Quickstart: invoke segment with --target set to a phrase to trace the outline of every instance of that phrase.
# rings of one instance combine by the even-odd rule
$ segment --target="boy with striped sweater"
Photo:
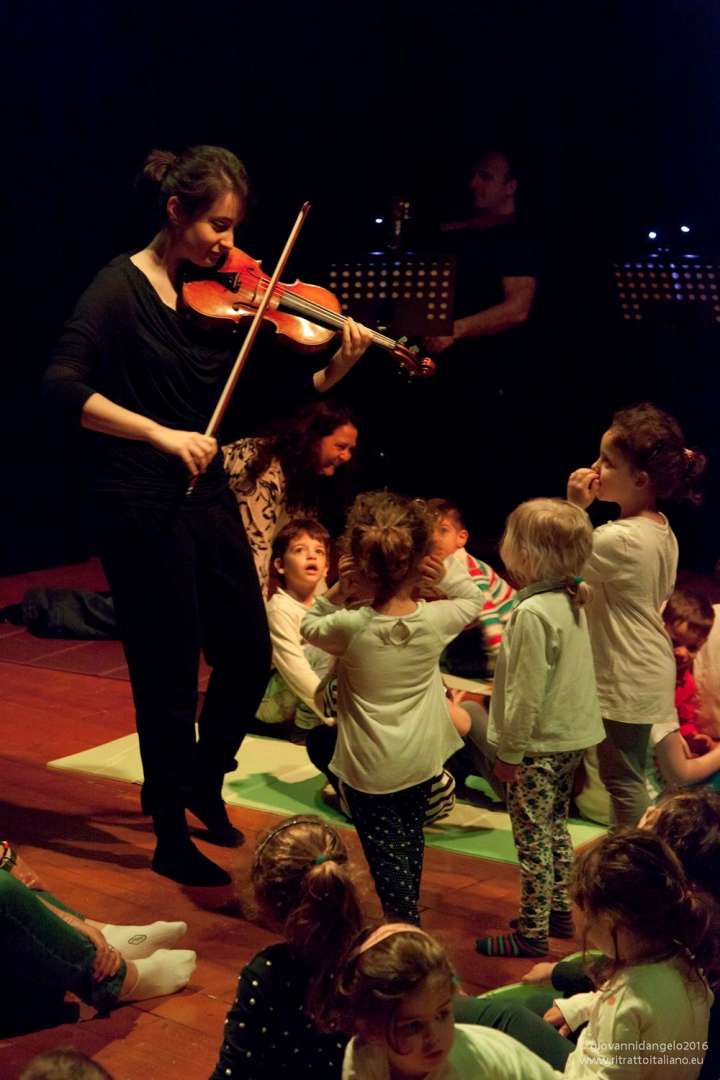
[[[473,625],[461,634],[443,656],[440,666],[450,674],[481,680],[492,676],[504,629],[512,610],[515,590],[486,563],[469,554],[465,548],[469,535],[459,509],[448,500],[432,499],[427,504],[437,517],[434,538],[435,553],[445,559],[452,556],[466,568],[482,593],[485,601],[480,615]]]

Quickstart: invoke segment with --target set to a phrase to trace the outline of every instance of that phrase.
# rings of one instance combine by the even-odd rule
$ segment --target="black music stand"
[[[328,288],[339,297],[342,311],[365,325],[376,328],[394,338],[451,335],[453,324],[455,261],[451,255],[423,255],[414,253],[372,252],[366,255],[338,259],[331,264],[328,277]]]
[[[615,260],[611,266],[614,298],[617,310],[623,321],[636,323],[646,321],[670,325],[691,324],[698,326],[720,325],[720,263],[708,257],[688,255],[645,256]]]

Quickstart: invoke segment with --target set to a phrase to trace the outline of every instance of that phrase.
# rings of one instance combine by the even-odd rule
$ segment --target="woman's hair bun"
[[[148,179],[160,185],[170,169],[177,160],[177,155],[171,151],[154,149],[145,160],[143,168],[143,175]]]

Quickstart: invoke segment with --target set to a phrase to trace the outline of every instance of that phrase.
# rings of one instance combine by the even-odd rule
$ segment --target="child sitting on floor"
[[[496,573],[491,566],[469,554],[465,549],[469,535],[459,509],[451,502],[440,498],[428,500],[428,508],[437,516],[433,535],[434,553],[445,559],[452,556],[466,568],[482,594],[483,608],[473,627],[465,630],[446,649],[441,660],[441,669],[461,677],[481,680],[490,677],[493,673],[504,629],[511,614],[515,590]]]
[[[337,983],[337,1005],[340,1025],[356,1033],[346,1048],[342,1072],[343,1080],[458,1080],[549,1080],[560,1075],[552,1067],[510,1036],[492,1028],[454,1023],[455,976],[443,948],[430,936],[413,925],[398,923],[384,925],[363,934],[343,965]]]
[[[697,893],[710,914],[712,930],[716,942],[720,928],[720,794],[705,789],[671,795],[661,805],[649,808],[641,822],[641,828],[651,830],[664,841],[679,859],[690,885]],[[588,973],[586,957],[572,957],[556,963],[542,962],[534,965],[522,979],[523,983],[535,986],[548,985],[565,996],[592,991],[595,987]],[[717,957],[713,957],[706,972],[716,995],[711,1011],[707,1047],[700,1080],[715,1080],[720,1074],[720,1000],[717,996],[719,972]],[[532,1037],[526,1044],[537,1051]],[[524,1020],[520,1006],[514,1013]],[[519,1022],[516,1029],[521,1031],[525,1042],[525,1034]]]
[[[462,744],[451,717],[468,720],[466,712],[446,699],[437,662],[444,646],[481,612],[482,599],[466,571],[458,565],[445,572],[439,585],[450,599],[429,603],[414,599],[432,543],[433,520],[424,503],[386,492],[359,495],[351,509],[343,541],[347,560],[338,583],[323,597],[316,598],[301,627],[305,639],[338,657],[338,738],[330,769],[341,781],[384,911],[414,923],[419,921],[418,900],[424,850],[423,822],[434,778],[442,772],[444,762]],[[371,604],[352,610],[335,605],[345,603],[353,573],[358,574],[374,596]],[[444,565],[436,559],[439,574]]]
[[[681,734],[688,744],[693,754],[701,755],[712,748],[714,740],[706,730],[698,709],[698,695],[694,672],[696,657],[707,641],[713,626],[715,615],[712,605],[704,596],[687,588],[676,588],[663,612],[663,620],[672,640],[677,672],[675,699]]]
[[[544,1018],[567,1034],[587,1023],[567,1061],[564,1074],[568,1078],[612,1077],[622,1080],[643,1076],[643,1080],[692,1080],[699,1076],[708,1035],[709,1011],[714,998],[701,968],[714,952],[709,915],[705,905],[689,883],[679,859],[658,835],[634,829],[606,836],[580,854],[573,872],[572,895],[584,914],[587,940],[600,949],[608,960],[600,989],[557,1000]]]
[[[671,794],[657,805],[649,807],[641,820],[639,828],[653,832],[665,841],[680,861],[691,885],[703,898],[712,915],[716,936],[720,928],[720,794],[708,789],[698,789]],[[573,993],[592,988],[584,961],[567,960],[556,963],[542,962],[535,964],[521,980],[525,983],[536,985],[552,982],[553,987],[566,993]]]
[[[447,768],[454,776],[459,797],[475,801],[478,793],[465,785],[470,775],[479,775],[487,781],[501,800],[504,796],[503,789],[492,780],[492,764],[488,765],[487,740],[488,712],[488,682],[492,676],[504,629],[511,613],[515,590],[495,572],[491,566],[469,554],[465,548],[469,535],[458,507],[446,499],[429,499],[428,506],[436,516],[433,538],[433,552],[444,560],[452,559],[464,566],[479,589],[484,601],[483,608],[477,620],[448,645],[441,656],[440,663],[446,685],[463,686],[466,691],[464,706],[470,718],[470,728],[465,735],[465,744],[447,763]]]
[[[300,627],[303,617],[313,602],[318,585],[324,582],[328,565],[330,537],[324,526],[314,519],[295,518],[283,527],[273,544],[273,567],[281,582],[266,605],[268,622],[273,650],[273,670],[264,696],[257,712],[257,718],[266,723],[288,723],[304,729],[312,728],[322,721],[328,721],[315,697],[321,682],[333,666],[333,660],[328,654],[303,642]]]
[[[717,573],[716,580],[713,584],[713,593],[711,597],[714,621],[707,640],[696,657],[693,667],[693,674],[697,687],[698,715],[702,723],[702,730],[714,739],[720,739],[720,605],[716,602],[718,598]]]
[[[521,588],[501,646],[491,706],[488,739],[495,749],[495,777],[507,785],[506,799],[521,870],[521,904],[515,932],[477,940],[476,949],[486,956],[539,956],[548,952],[548,935],[570,937],[574,936],[568,882],[575,854],[566,820],[574,776],[586,748],[602,740],[603,730],[595,683],[591,648],[584,609],[589,590],[578,575],[592,550],[592,527],[584,511],[561,499],[536,499],[522,504],[509,515],[500,554],[511,576]]]
[[[229,1076],[265,1078],[279,1076],[289,1067],[293,1077],[339,1077],[348,1036],[340,1026],[334,1004],[337,973],[365,924],[356,875],[340,832],[317,817],[301,815],[284,820],[260,835],[250,869],[254,896],[263,927],[283,938],[262,950],[243,968],[224,1026],[222,1044],[211,1080],[224,1080]],[[535,1013],[518,1021],[501,1002],[457,994],[452,1003],[459,1023],[510,1030],[522,1041],[531,1042],[541,1057],[560,1039]],[[501,1034],[496,1043],[491,1033],[487,1043],[498,1046],[499,1055],[509,1041]]]
[[[251,877],[256,903],[267,927],[281,934],[284,940],[262,950],[241,970],[236,994],[224,1025],[223,1040],[212,1080],[224,1080],[229,1076],[278,1077],[284,1069],[291,1069],[294,1076],[316,1076],[316,1063],[322,1060],[325,1076],[339,1076],[346,1040],[340,1031],[322,1035],[314,1025],[315,1015],[331,992],[340,960],[364,924],[360,899],[343,840],[334,828],[314,816],[300,816],[284,820],[261,836],[252,862]]]

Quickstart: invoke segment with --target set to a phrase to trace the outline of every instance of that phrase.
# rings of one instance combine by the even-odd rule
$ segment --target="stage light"
[[[690,228],[689,227],[685,225],[681,225],[680,227],[680,231],[684,233],[688,233],[690,232]]]
[[[381,217],[377,217],[374,219],[376,224],[383,224],[385,220]]]
[[[651,230],[648,234],[648,238],[653,240],[657,238],[657,232]]]

